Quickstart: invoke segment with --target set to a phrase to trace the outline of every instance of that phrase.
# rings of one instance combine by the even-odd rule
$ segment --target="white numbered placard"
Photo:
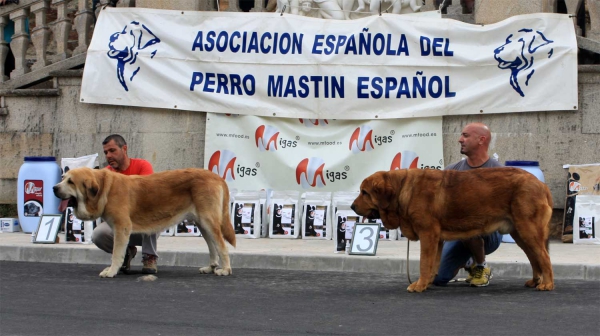
[[[352,240],[351,241],[350,255],[370,255],[374,256],[376,253],[379,235],[380,227],[378,223],[356,223],[354,227]]]
[[[42,215],[34,238],[34,243],[47,243],[54,244],[61,224],[62,214],[49,214],[45,215]]]

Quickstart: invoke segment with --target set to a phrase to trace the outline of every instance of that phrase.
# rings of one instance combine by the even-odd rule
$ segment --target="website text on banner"
[[[387,14],[354,20],[328,20],[273,13],[186,12],[136,8],[107,8],[99,18],[87,56],[81,95],[81,102],[269,116],[321,119],[351,119],[402,118],[468,114],[577,109],[577,44],[572,20],[567,15],[542,13],[516,16],[498,23],[484,26],[424,16]]]
[[[442,117],[381,120],[362,121],[356,120],[315,120],[292,118],[276,118],[208,113],[207,117],[204,167],[218,174],[226,180],[230,189],[257,191],[263,189],[309,191],[358,191],[363,179],[376,171],[409,168],[421,168],[443,169]]]

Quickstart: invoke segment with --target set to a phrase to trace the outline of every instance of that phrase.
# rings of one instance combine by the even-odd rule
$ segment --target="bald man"
[[[487,286],[492,275],[491,269],[486,263],[485,256],[495,251],[501,243],[502,236],[498,231],[488,236],[480,236],[467,240],[448,241],[444,242],[439,270],[433,285],[444,286],[455,277],[460,268],[464,267],[469,274],[467,281],[473,286],[479,287]],[[444,168],[448,170],[467,170],[483,168],[504,167],[498,161],[489,157],[488,150],[492,137],[489,129],[484,123],[471,123],[464,127],[458,141],[460,145],[460,152],[467,158]]]

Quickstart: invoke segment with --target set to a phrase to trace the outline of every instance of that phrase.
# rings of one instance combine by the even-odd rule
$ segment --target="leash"
[[[409,265],[409,250],[410,240],[407,239],[407,253],[406,264],[407,276],[409,284],[412,284],[412,282],[410,278]]]

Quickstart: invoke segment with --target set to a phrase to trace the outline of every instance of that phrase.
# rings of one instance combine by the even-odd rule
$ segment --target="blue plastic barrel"
[[[538,161],[506,161],[505,164],[506,167],[513,167],[522,169],[527,171],[537,177],[540,181],[545,183],[544,175],[540,168]],[[515,242],[510,234],[504,234],[502,240],[504,242],[511,243]]]

